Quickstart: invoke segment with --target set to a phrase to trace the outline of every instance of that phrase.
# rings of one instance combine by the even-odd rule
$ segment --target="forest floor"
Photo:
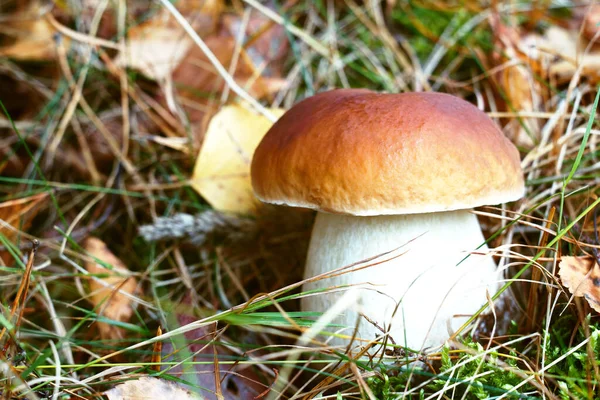
[[[430,0],[357,1],[156,0],[3,0],[0,4],[0,398],[57,399],[125,398],[222,399],[296,398],[309,399],[540,399],[595,399],[600,391],[600,266],[596,208],[600,200],[600,130],[596,121],[600,72],[600,6],[584,1],[493,1],[449,2]],[[321,341],[325,330],[332,336],[336,326],[320,323],[320,314],[301,311],[303,269],[314,216],[313,211],[260,204],[252,195],[249,174],[252,151],[273,122],[299,100],[328,89],[352,87],[388,92],[439,91],[461,97],[485,111],[519,149],[526,183],[525,198],[502,206],[475,209],[492,255],[505,272],[504,288],[514,303],[491,323],[500,329],[472,336],[474,324],[433,352],[413,351],[392,345],[383,356],[371,357]]]

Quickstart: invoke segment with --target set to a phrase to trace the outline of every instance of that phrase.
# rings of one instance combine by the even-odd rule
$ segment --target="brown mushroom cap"
[[[254,193],[264,202],[311,208],[322,211],[358,215],[407,214],[463,209],[489,204],[496,204],[519,199],[524,194],[524,184],[518,151],[489,117],[470,103],[448,94],[431,93],[380,94],[365,90],[345,89],[321,93],[298,103],[282,116],[268,132],[254,153],[251,171]]]

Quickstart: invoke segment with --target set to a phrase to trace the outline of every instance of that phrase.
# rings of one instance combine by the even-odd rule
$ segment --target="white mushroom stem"
[[[394,254],[405,253],[390,261],[367,268],[306,284],[304,290],[320,289],[342,285],[361,285],[361,305],[343,314],[336,322],[348,327],[343,333],[351,335],[360,311],[382,328],[390,330],[390,334],[397,344],[416,350],[439,346],[487,301],[486,288],[492,296],[499,287],[500,275],[491,256],[472,254],[466,257],[485,241],[476,216],[466,210],[420,214],[362,217],[345,215],[318,213],[311,239],[305,276],[307,278],[370,258],[403,246]],[[339,291],[332,293],[322,293],[304,298],[302,305],[304,310],[325,312],[343,294]],[[382,331],[362,317],[357,337],[369,340],[382,335]],[[482,246],[477,252],[486,252],[488,246]]]

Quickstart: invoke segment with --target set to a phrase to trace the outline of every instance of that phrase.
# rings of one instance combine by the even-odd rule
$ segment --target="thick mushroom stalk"
[[[439,346],[487,301],[486,290],[492,295],[498,290],[500,275],[491,256],[471,253],[485,242],[475,215],[466,210],[432,213],[362,217],[318,212],[311,239],[305,274],[308,278],[385,253],[400,247],[394,254],[402,253],[400,257],[362,269],[306,284],[304,290],[320,289],[343,285],[359,285],[361,292],[359,308],[350,309],[335,322],[348,327],[343,333],[352,335],[358,317],[360,322],[357,338],[371,340],[383,335],[382,329],[387,330],[396,343],[417,350]],[[302,308],[306,310],[326,312],[343,293],[336,291],[329,293],[322,293],[303,298]],[[484,246],[477,252],[485,252],[488,247]],[[361,317],[359,309],[371,322]]]

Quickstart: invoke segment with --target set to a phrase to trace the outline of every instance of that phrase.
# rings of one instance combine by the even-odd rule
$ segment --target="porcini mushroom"
[[[264,202],[311,208],[318,211],[311,238],[305,272],[306,278],[385,253],[402,246],[402,255],[392,260],[367,268],[305,285],[305,290],[361,283],[361,311],[368,319],[361,319],[357,336],[371,340],[387,331],[397,343],[417,350],[442,344],[449,336],[449,330],[455,329],[487,302],[486,290],[492,295],[498,290],[500,275],[491,256],[481,255],[487,248],[477,218],[469,210],[476,206],[497,204],[519,199],[525,191],[518,151],[489,117],[470,103],[454,96],[438,93],[379,94],[365,90],[332,90],[313,96],[295,105],[274,124],[255,151],[251,169],[252,183],[256,196]],[[342,293],[338,291],[309,296],[303,299],[302,309],[325,312]],[[359,315],[351,309],[336,321],[353,328]],[[479,247],[478,253],[464,258]]]

